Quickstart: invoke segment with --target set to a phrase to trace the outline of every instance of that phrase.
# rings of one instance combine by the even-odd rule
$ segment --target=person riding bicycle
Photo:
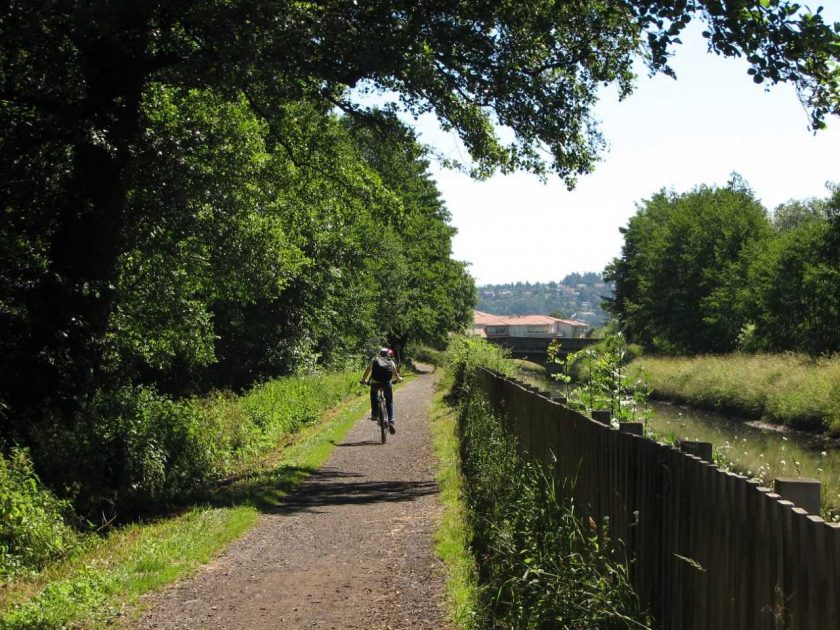
[[[389,420],[388,427],[391,434],[396,433],[393,400],[392,381],[399,382],[403,380],[393,359],[394,355],[393,349],[381,348],[378,356],[373,357],[367,367],[361,380],[362,384],[370,384],[371,416],[372,421],[377,419],[377,396],[380,388],[384,393]]]

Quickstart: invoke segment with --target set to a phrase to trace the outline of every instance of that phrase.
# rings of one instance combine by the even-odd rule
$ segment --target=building
[[[557,337],[578,338],[584,336],[589,327],[584,321],[560,319],[544,315],[497,316],[479,311],[474,311],[473,334],[483,337],[491,338],[512,337]]]

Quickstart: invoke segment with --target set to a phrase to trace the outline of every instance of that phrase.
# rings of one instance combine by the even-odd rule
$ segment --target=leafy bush
[[[237,398],[227,393],[217,393],[204,399],[173,401],[148,388],[128,387],[106,393],[101,392],[84,408],[72,430],[53,428],[40,434],[38,442],[46,456],[39,457],[47,476],[60,488],[62,479],[74,479],[75,485],[63,488],[74,500],[79,511],[88,518],[121,521],[166,510],[195,496],[248,460],[274,448],[283,436],[317,420],[323,411],[358,391],[356,371],[300,377],[292,376],[268,382]]]
[[[406,355],[413,361],[418,361],[435,365],[444,365],[446,361],[446,357],[445,352],[423,345],[412,345],[407,350]]]
[[[13,447],[8,458],[0,454],[0,580],[8,579],[25,570],[39,570],[48,562],[65,554],[73,547],[76,540],[75,532],[65,523],[64,516],[70,510],[68,502],[57,499],[50,491],[43,486],[34,471],[28,451]]]
[[[564,357],[558,354],[559,347],[553,344],[548,349],[553,361],[561,365],[564,371],[552,376],[555,380],[566,383],[567,404],[585,413],[595,410],[609,410],[612,422],[631,421],[645,421],[652,412],[648,406],[649,388],[644,371],[628,371],[627,364],[641,352],[639,346],[628,345],[620,332],[606,337],[599,343]],[[573,387],[568,386],[573,380],[577,384]]]
[[[492,415],[475,391],[467,388],[468,394],[462,399],[458,424],[469,526],[473,534],[472,544],[480,571],[481,593],[478,627],[543,628],[645,628],[650,622],[629,582],[627,567],[615,555],[616,548],[607,530],[590,519],[583,525],[571,504],[559,497],[553,479],[541,465],[522,456],[499,420]]]
[[[214,449],[202,427],[202,418],[192,401],[172,401],[147,387],[125,387],[113,391],[99,392],[83,408],[72,427],[53,426],[41,433],[37,442],[44,452],[37,459],[54,487],[61,487],[61,479],[73,479],[75,485],[63,488],[74,500],[78,510],[88,518],[109,521],[117,517],[121,520],[157,511],[200,486],[213,476]]]
[[[447,350],[447,362],[448,368],[443,386],[450,390],[451,396],[456,400],[460,399],[469,385],[469,376],[478,368],[486,368],[511,377],[517,373],[517,367],[508,358],[508,353],[502,348],[475,336],[457,336],[453,337]]]

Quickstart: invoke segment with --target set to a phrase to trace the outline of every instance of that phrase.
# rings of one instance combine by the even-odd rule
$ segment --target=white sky
[[[768,92],[753,83],[745,62],[708,54],[698,26],[685,36],[672,62],[678,81],[662,76],[648,78],[642,70],[635,92],[622,103],[608,93],[595,111],[609,148],[593,174],[579,178],[576,189],[569,193],[557,178],[543,184],[531,175],[497,176],[485,182],[472,181],[468,176],[434,167],[435,176],[458,233],[453,242],[453,257],[471,263],[470,271],[479,285],[489,283],[559,280],[571,271],[601,271],[609,261],[620,253],[622,238],[618,230],[636,213],[636,204],[664,187],[684,193],[699,184],[724,185],[733,171],[740,172],[769,211],[786,200],[827,196],[826,181],[840,182],[840,119],[828,119],[828,128],[815,135],[808,130],[808,117],[791,86],[779,84]],[[442,133],[428,117],[417,126],[421,139],[444,153],[463,159],[453,136]],[[840,20],[840,0],[823,0],[832,9],[828,14]]]

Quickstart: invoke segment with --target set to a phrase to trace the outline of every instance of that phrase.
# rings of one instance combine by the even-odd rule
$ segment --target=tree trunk
[[[16,426],[13,436],[26,442],[30,428],[44,417],[69,421],[77,407],[92,390],[100,377],[108,323],[114,304],[118,257],[122,249],[122,236],[126,218],[127,176],[131,150],[139,138],[140,101],[146,76],[141,65],[107,45],[101,50],[87,51],[86,96],[80,108],[79,124],[69,144],[73,157],[72,179],[62,203],[52,211],[55,226],[50,235],[49,265],[27,299],[30,335],[17,365],[11,367],[10,382],[5,387]]]

